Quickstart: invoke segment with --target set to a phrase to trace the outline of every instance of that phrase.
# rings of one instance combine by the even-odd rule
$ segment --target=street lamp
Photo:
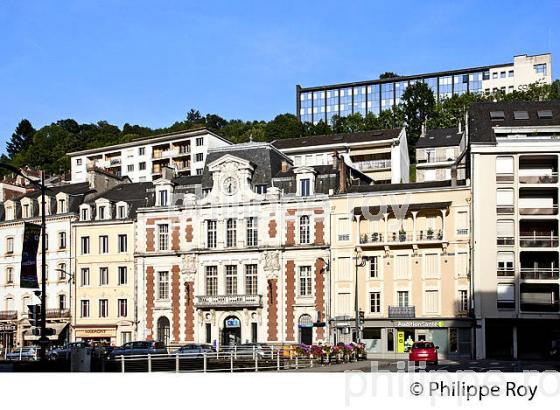
[[[68,276],[68,288],[69,292],[68,297],[68,311],[70,316],[69,319],[69,326],[70,328],[67,335],[67,344],[71,343],[70,342],[70,332],[72,328],[72,320],[73,316],[71,311],[72,307],[71,297],[72,291],[72,286],[75,282],[75,275],[70,273],[63,269],[59,268],[55,271],[62,273],[66,276]]]
[[[357,344],[360,340],[359,323],[359,310],[358,289],[358,268],[366,266],[366,258],[362,256],[362,251],[361,247],[356,247],[355,252],[356,253],[355,258],[355,341]]]
[[[45,213],[46,207],[46,194],[47,188],[45,185],[45,175],[44,170],[41,170],[41,181],[40,183],[24,175],[19,169],[8,164],[0,163],[0,167],[24,178],[41,191],[41,229],[42,243],[41,264],[41,293],[40,336],[39,342],[40,348],[40,359],[42,363],[46,363],[46,350],[49,343],[49,340],[46,334],[46,240],[46,217]]]

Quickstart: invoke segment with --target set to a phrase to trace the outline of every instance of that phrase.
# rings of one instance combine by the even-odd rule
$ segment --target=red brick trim
[[[295,341],[294,332],[294,315],[295,293],[295,262],[292,260],[288,260],[286,263],[286,304],[285,308],[286,312],[286,341]]]
[[[187,224],[186,229],[186,234],[185,238],[188,243],[191,243],[193,240],[193,228],[192,224]]]
[[[190,342],[194,341],[194,316],[195,312],[194,307],[194,282],[186,282],[185,287],[186,315],[185,319],[186,325],[186,341]]]
[[[153,266],[147,266],[146,271],[146,322],[147,336],[147,340],[153,340],[153,323],[154,301],[155,296],[154,291],[154,270]]]
[[[268,316],[267,320],[268,324],[268,341],[277,341],[278,339],[277,319],[278,315],[278,298],[277,283],[277,279],[270,279],[268,282],[269,287],[268,308]]]
[[[269,222],[268,227],[268,231],[270,239],[271,238],[275,238],[277,234],[277,223],[275,219],[271,219]]]
[[[324,321],[324,293],[325,289],[324,280],[324,274],[322,270],[325,264],[323,260],[318,258],[315,263],[315,308],[318,313],[318,317],[319,321]],[[324,328],[317,327],[316,333],[317,339],[324,339]]]
[[[316,219],[315,222],[315,244],[318,245],[323,245],[325,244],[324,237],[324,223],[323,219]]]
[[[172,231],[171,242],[172,250],[175,251],[179,251],[180,249],[180,227],[178,226],[174,226]]]
[[[155,249],[155,228],[147,228],[146,231],[146,250],[149,251],[154,251]]]
[[[172,336],[174,341],[176,342],[180,341],[180,267],[177,265],[172,265],[172,278],[171,282],[172,288],[171,295],[172,309],[173,323]]]
[[[286,240],[286,245],[289,246],[294,246],[295,244],[295,221],[291,220],[287,220]]]

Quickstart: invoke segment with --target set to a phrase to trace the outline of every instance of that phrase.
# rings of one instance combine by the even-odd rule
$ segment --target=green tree
[[[411,148],[415,146],[418,139],[421,133],[422,125],[428,118],[432,116],[436,102],[432,91],[427,84],[421,82],[417,82],[407,87],[402,97],[402,107],[407,130],[407,138]]]
[[[558,79],[552,83],[551,88],[550,96],[549,96],[551,100],[560,100],[560,80]]]
[[[277,116],[271,121],[266,124],[265,130],[267,139],[270,141],[279,139],[294,138],[300,137],[304,135],[305,128],[299,119],[295,115],[287,113],[285,114],[281,114]]]
[[[396,78],[400,77],[399,75],[393,72],[385,72],[379,75],[379,79],[385,79]]]
[[[20,121],[10,139],[7,143],[7,147],[6,149],[11,159],[17,154],[22,152],[28,148],[32,141],[33,136],[36,131],[33,127],[31,123],[26,118]]]

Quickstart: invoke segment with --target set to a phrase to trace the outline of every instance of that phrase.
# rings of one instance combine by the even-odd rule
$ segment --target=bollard
[[[124,373],[125,373],[125,364],[124,355],[122,355],[120,356],[121,360],[121,372]]]
[[[151,373],[152,369],[151,354],[148,354],[148,372]]]
[[[298,356],[296,356],[295,359],[295,369],[298,369]]]
[[[314,367],[313,362],[313,358],[311,358],[310,361],[310,368],[313,368]]]
[[[235,358],[237,361],[237,345],[234,345],[234,352]]]
[[[233,353],[230,352],[230,372],[233,372],[234,362],[234,358]]]
[[[255,355],[255,371],[258,372],[258,355]]]
[[[205,351],[203,354],[203,372],[206,373],[207,371],[207,355]]]
[[[176,373],[179,373],[180,369],[179,354],[176,354]]]
[[[277,369],[279,372],[280,368],[280,356],[279,352],[281,351],[278,351],[277,354]]]
[[[256,346],[253,346],[252,348],[253,360],[255,360],[256,356]]]

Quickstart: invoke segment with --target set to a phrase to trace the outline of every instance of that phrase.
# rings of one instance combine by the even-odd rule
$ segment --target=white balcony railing
[[[377,160],[359,161],[353,162],[354,167],[362,171],[374,170],[385,169],[391,168],[391,162],[390,158],[385,160]]]
[[[545,235],[536,234],[532,235],[520,235],[520,247],[558,247],[558,236],[552,235]]]
[[[541,267],[533,268],[535,267],[527,268],[523,268],[523,266],[520,270],[521,279],[527,279],[550,280],[555,280],[559,278],[559,268],[549,268]]]
[[[519,175],[519,182],[527,184],[554,184],[558,182],[558,172],[549,172],[551,173],[538,175],[539,174],[531,175]]]
[[[210,296],[204,295],[206,296],[196,296],[195,306],[203,308],[205,307],[210,308],[216,308],[221,307],[225,308],[230,307],[256,307],[261,306],[261,295],[220,295]]]

